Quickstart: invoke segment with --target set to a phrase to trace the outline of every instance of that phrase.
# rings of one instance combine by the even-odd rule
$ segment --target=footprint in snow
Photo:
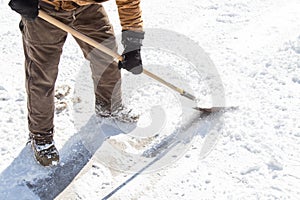
[[[68,106],[67,101],[66,103],[65,97],[69,95],[70,93],[71,87],[68,85],[60,85],[62,86],[58,86],[55,91],[55,106],[56,114],[58,114],[65,110]]]

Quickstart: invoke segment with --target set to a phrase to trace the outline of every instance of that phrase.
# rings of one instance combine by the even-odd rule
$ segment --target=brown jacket
[[[122,28],[122,30],[127,30],[142,31],[143,27],[143,22],[141,16],[140,0],[116,0],[116,3],[118,8],[119,16]],[[48,3],[54,5],[56,9],[60,8],[67,11],[71,11],[75,9],[76,9],[76,7],[85,5],[101,3],[109,0],[43,0],[43,1]]]

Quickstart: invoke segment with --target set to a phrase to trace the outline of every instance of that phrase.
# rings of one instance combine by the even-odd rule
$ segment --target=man
[[[56,164],[59,160],[59,155],[53,140],[54,127],[53,123],[54,111],[54,91],[55,81],[57,77],[59,60],[62,52],[63,45],[68,34],[38,17],[39,9],[45,10],[48,14],[113,50],[117,52],[117,47],[113,30],[104,9],[101,4],[104,0],[11,0],[8,5],[22,16],[20,27],[22,33],[25,58],[26,86],[28,105],[28,124],[31,143],[37,161],[42,165],[47,166]],[[97,114],[102,117],[112,117],[122,121],[131,122],[136,120],[137,116],[131,116],[129,111],[122,105],[121,97],[120,80],[121,76],[120,69],[123,68],[135,74],[139,74],[143,71],[140,51],[144,34],[142,24],[140,4],[140,0],[116,0],[122,29],[122,43],[124,47],[123,57],[123,61],[118,63],[114,62],[112,58],[87,44],[75,38],[83,52],[85,58],[89,60],[94,84],[95,96],[95,109]]]

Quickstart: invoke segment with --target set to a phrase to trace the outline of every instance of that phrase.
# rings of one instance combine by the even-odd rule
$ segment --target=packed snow
[[[56,85],[55,142],[61,155],[61,161],[56,168],[42,167],[36,163],[29,145],[25,146],[28,140],[24,61],[21,34],[18,28],[20,17],[7,6],[8,0],[0,1],[1,26],[0,33],[1,55],[0,64],[1,69],[0,90],[0,143],[0,199],[82,199],[251,199],[299,199],[300,195],[300,68],[300,0],[251,0],[232,0],[228,1],[214,0],[186,0],[142,1],[143,18],[146,30],[166,30],[188,38],[204,50],[214,65],[223,84],[226,105],[239,107],[220,114],[200,118],[192,109],[182,108],[182,99],[174,92],[153,81],[131,93],[132,85],[124,86],[124,99],[135,112],[144,114],[137,129],[130,135],[122,134],[133,127],[101,120],[91,115],[93,108],[92,84],[88,64],[84,59],[81,51],[73,38],[69,36],[66,42],[59,67],[59,75]],[[211,103],[209,97],[212,92],[205,84],[206,79],[199,81],[192,70],[194,66],[182,55],[172,54],[171,50],[160,49],[145,45],[143,52],[144,65],[159,75],[166,76],[168,80],[192,91],[200,99],[198,106]],[[114,27],[115,33],[119,35],[121,31],[115,2],[112,0],[103,4]],[[180,139],[179,143],[166,144],[168,151],[164,154],[164,148],[154,155],[150,154],[165,143],[165,139],[174,135]],[[124,79],[141,86],[145,79],[144,75],[134,76],[122,71]],[[96,154],[72,184],[67,186],[93,155]],[[146,129],[153,122],[164,129]],[[157,121],[152,116],[159,116],[167,121]],[[185,85],[178,77],[185,77]],[[222,121],[222,127],[215,122]],[[209,140],[213,143],[204,143]]]

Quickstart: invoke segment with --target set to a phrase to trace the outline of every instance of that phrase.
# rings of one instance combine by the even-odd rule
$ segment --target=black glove
[[[123,59],[124,60],[119,62],[119,69],[123,68],[133,73],[134,74],[139,74],[143,72],[143,68],[141,56],[141,51],[142,41],[144,38],[144,32],[128,31],[123,31],[122,34],[122,43],[124,47],[124,51],[122,55]]]
[[[34,20],[38,15],[38,10],[39,0],[10,0],[9,4],[8,4],[11,8],[11,9],[15,11],[25,18],[26,19],[30,20]]]

